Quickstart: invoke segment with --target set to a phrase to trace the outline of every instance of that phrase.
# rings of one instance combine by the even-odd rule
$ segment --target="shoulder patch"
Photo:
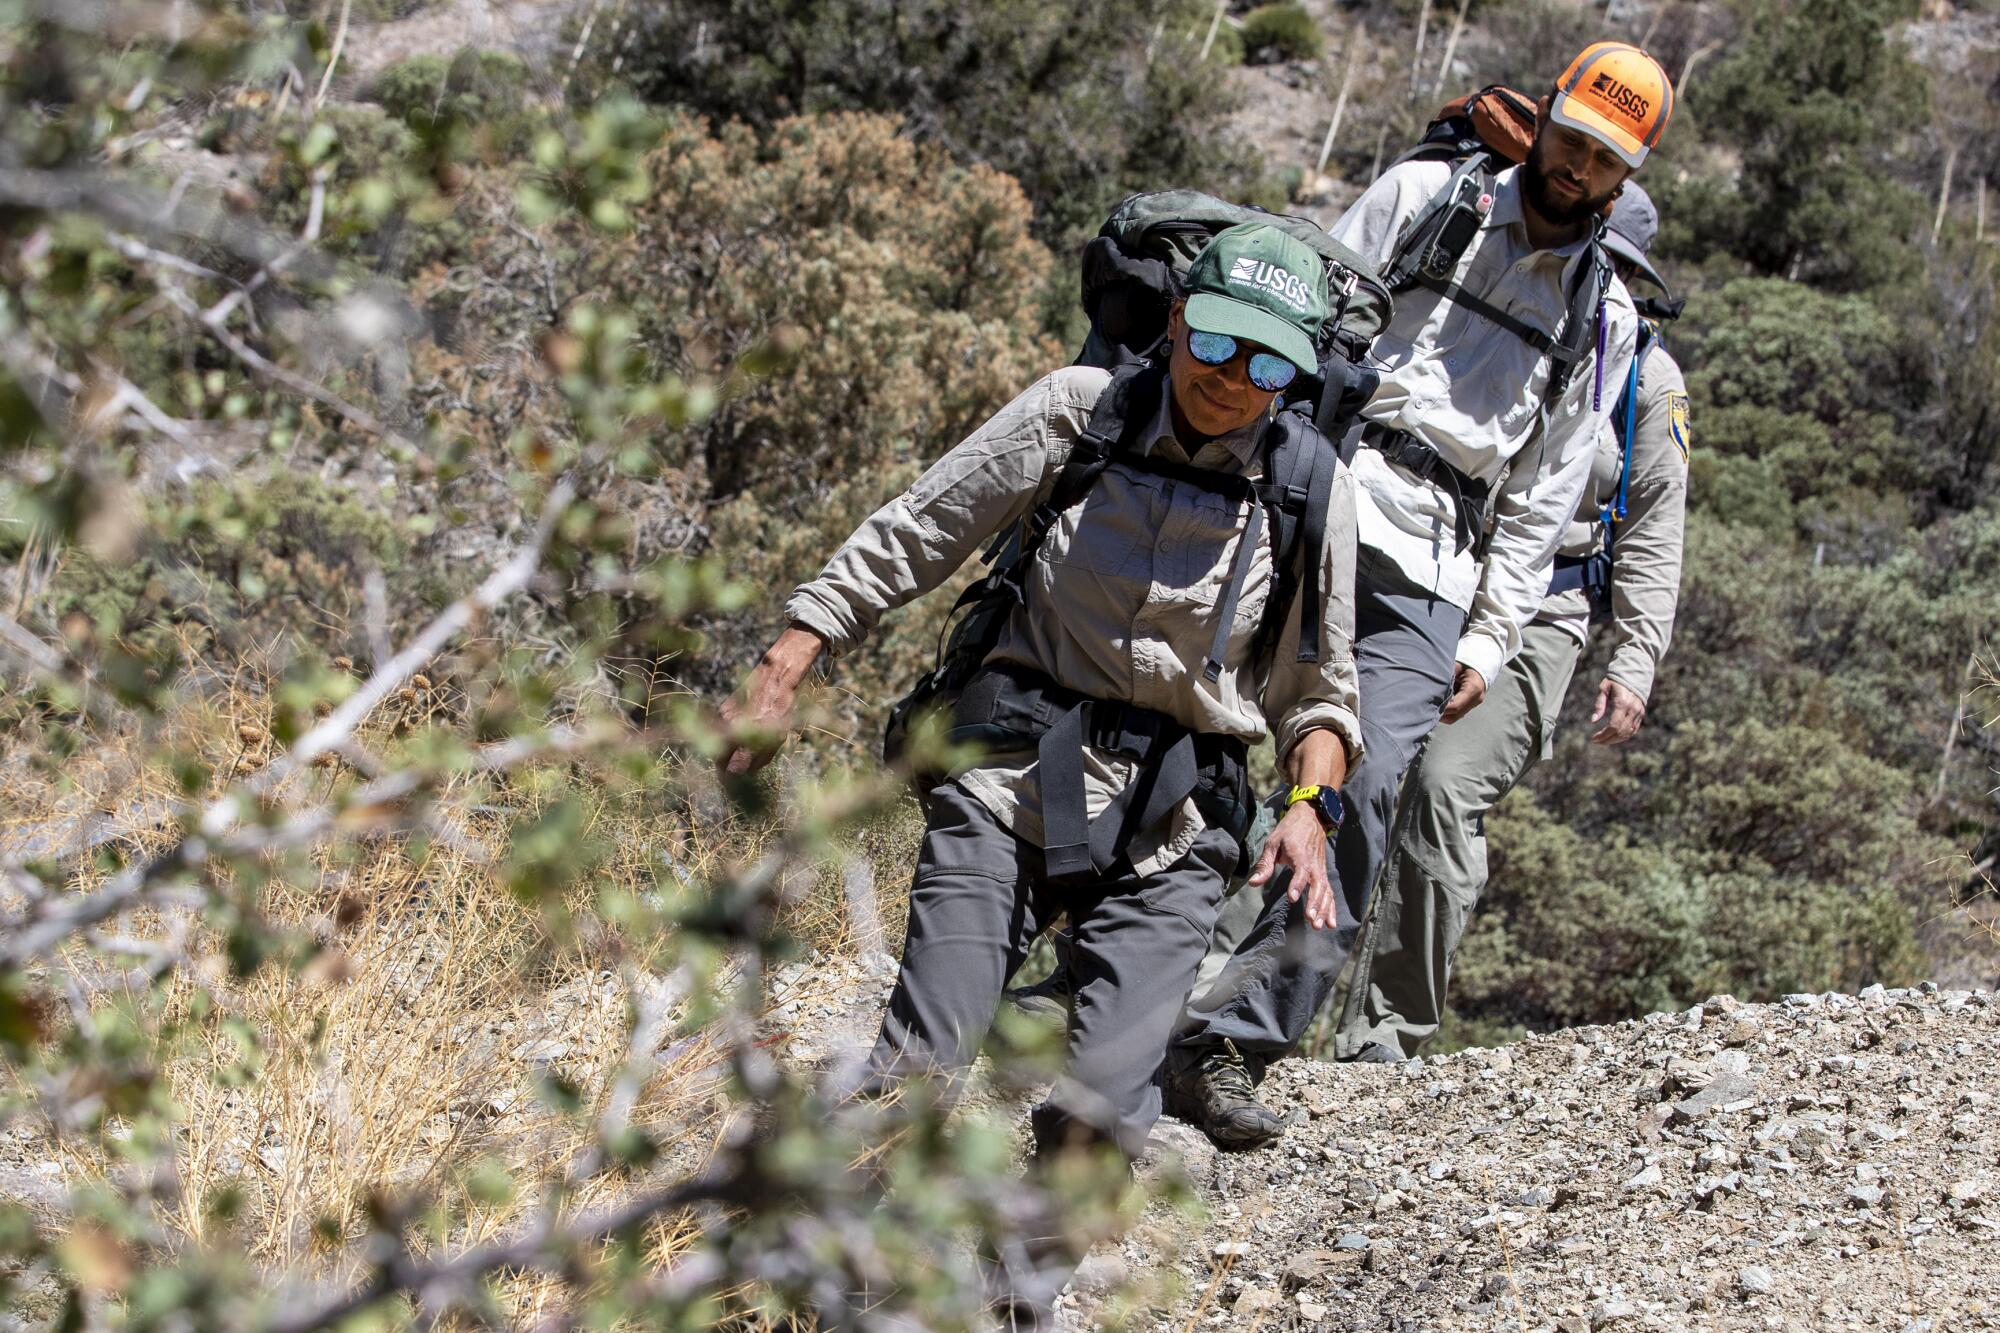
[[[1684,392],[1671,392],[1669,396],[1669,429],[1671,438],[1685,461],[1689,457],[1690,441],[1688,420],[1690,401],[1689,395]]]

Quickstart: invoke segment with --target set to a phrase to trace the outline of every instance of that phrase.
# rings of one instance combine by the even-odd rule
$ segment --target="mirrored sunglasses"
[[[1298,367],[1288,359],[1266,351],[1259,351],[1250,355],[1248,362],[1248,376],[1253,385],[1266,392],[1279,392],[1290,385],[1298,373]],[[1223,366],[1238,354],[1239,341],[1228,335],[1196,330],[1189,330],[1189,349],[1198,361],[1211,366]]]

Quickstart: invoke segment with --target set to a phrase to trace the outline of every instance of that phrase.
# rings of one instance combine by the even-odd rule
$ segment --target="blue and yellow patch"
[[[1688,420],[1690,399],[1688,394],[1674,391],[1670,396],[1669,430],[1671,438],[1685,461],[1689,455],[1690,441]]]

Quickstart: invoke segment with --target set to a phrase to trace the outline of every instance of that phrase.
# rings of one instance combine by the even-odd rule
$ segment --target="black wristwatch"
[[[1287,808],[1302,801],[1310,804],[1326,835],[1331,838],[1339,829],[1345,817],[1345,807],[1337,789],[1328,786],[1309,785],[1292,787],[1287,800]]]

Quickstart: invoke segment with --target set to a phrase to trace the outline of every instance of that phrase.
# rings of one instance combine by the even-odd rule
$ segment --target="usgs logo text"
[[[1650,102],[1639,93],[1607,73],[1599,73],[1593,81],[1592,91],[1601,95],[1609,102],[1634,120],[1644,121],[1650,113]]]
[[[1312,304],[1312,291],[1305,280],[1283,268],[1245,255],[1236,259],[1229,275],[1229,281],[1263,288],[1272,292],[1295,310],[1302,312],[1309,310]]]

